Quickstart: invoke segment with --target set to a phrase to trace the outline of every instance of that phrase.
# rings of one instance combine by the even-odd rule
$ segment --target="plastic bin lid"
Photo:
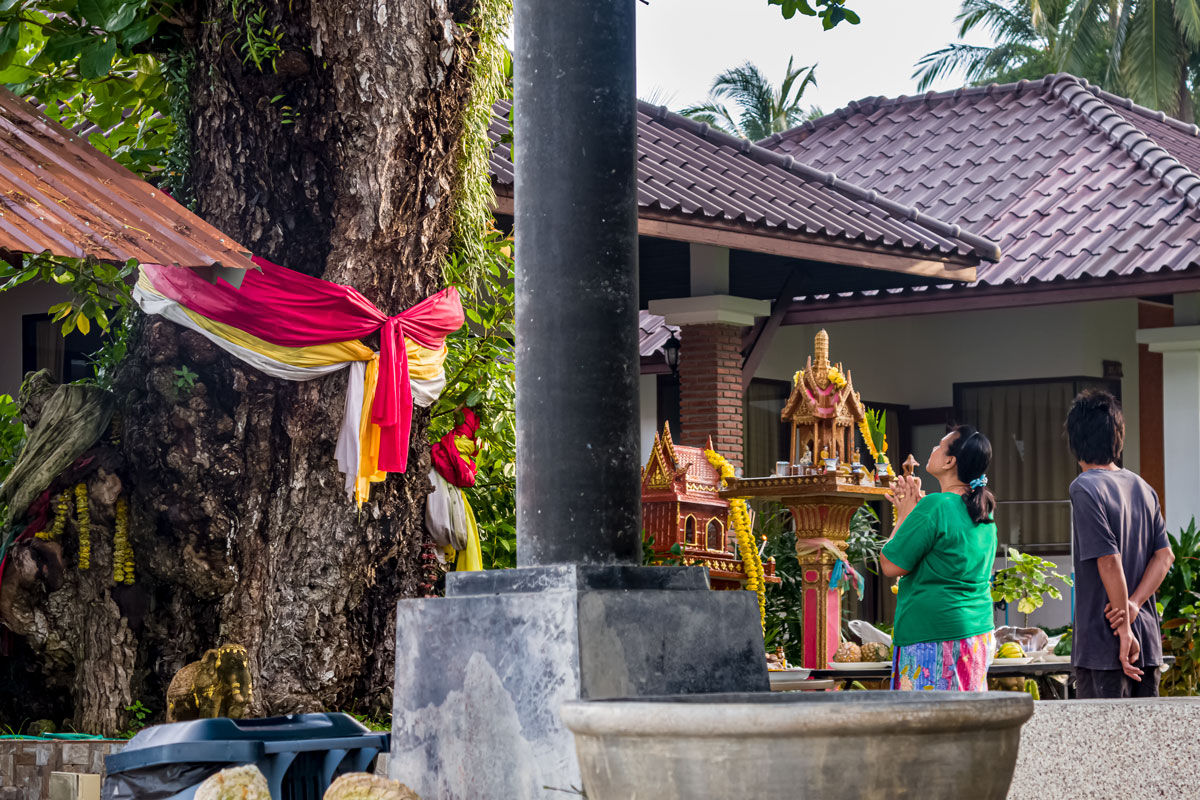
[[[352,717],[343,713],[313,713],[254,719],[237,720],[226,718],[205,719],[152,726],[136,734],[122,750],[105,758],[108,772],[120,772],[168,763],[189,763],[208,762],[247,763],[255,761],[265,752],[267,743],[304,742],[314,740],[322,740],[331,744],[336,740],[360,740],[363,746],[380,748],[386,746],[387,734],[374,734]]]

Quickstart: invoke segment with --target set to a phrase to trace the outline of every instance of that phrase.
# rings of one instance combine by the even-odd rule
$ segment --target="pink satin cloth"
[[[354,288],[317,279],[256,257],[252,259],[261,271],[247,271],[240,289],[220,280],[212,285],[191,270],[142,264],[158,291],[199,315],[243,331],[272,344],[288,347],[304,347],[359,339],[381,330],[380,372],[371,413],[372,421],[381,428],[379,470],[404,473],[407,466],[413,405],[404,337],[408,337],[427,349],[441,349],[447,335],[463,326],[464,317],[457,288],[450,287],[393,316],[386,315]]]

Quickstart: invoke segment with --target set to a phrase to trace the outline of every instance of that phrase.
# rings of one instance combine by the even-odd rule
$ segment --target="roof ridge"
[[[915,103],[931,102],[970,96],[1014,92],[1019,93],[1032,88],[1039,88],[1043,91],[1050,89],[1056,79],[1064,76],[1075,77],[1065,73],[1057,73],[1032,81],[1025,79],[1004,84],[991,83],[984,86],[962,87],[950,90],[930,91],[916,95],[900,95],[896,97],[870,96],[854,101],[816,120],[809,120],[784,132],[774,134],[762,140],[758,144],[778,144],[800,135],[840,121],[856,113],[872,113],[883,108]]]
[[[823,171],[800,162],[790,155],[785,155],[768,149],[747,139],[738,137],[671,111],[665,106],[655,106],[640,100],[637,107],[644,113],[661,122],[665,122],[715,143],[728,145],[761,164],[778,167],[813,181],[818,181],[850,198],[868,202],[883,209],[895,217],[913,222],[940,235],[959,240],[970,246],[976,255],[991,261],[1000,261],[1001,253],[998,244],[982,236],[963,230],[961,226],[930,216],[911,206],[907,206],[887,198],[874,190],[869,190],[843,179],[832,173]]]
[[[1069,74],[1056,75],[1050,94],[1061,99],[1089,122],[1113,144],[1126,152],[1141,167],[1159,179],[1162,184],[1182,198],[1189,207],[1194,208],[1200,205],[1200,178],[1150,136],[1127,120],[1093,90],[1086,81]]]
[[[1098,86],[1084,80],[1084,85],[1094,94],[1110,105],[1124,108],[1166,124],[1182,133],[1200,138],[1200,127],[1195,124],[1189,124],[1171,116],[1160,110],[1153,109],[1136,103],[1129,98],[1114,94],[1104,90]]]

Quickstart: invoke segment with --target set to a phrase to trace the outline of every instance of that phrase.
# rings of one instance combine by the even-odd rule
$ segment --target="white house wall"
[[[777,334],[754,377],[789,381],[811,352],[815,332],[824,327],[830,334],[831,359],[845,363],[865,401],[903,404],[915,409],[951,407],[954,383],[1088,376],[1102,377],[1103,360],[1119,361],[1124,369],[1123,398],[1127,427],[1125,462],[1134,471],[1140,467],[1137,325],[1137,300],[1129,299],[1088,303],[928,315],[784,327]],[[657,423],[656,375],[642,375],[640,385],[643,462],[648,457]]]
[[[813,338],[822,327],[830,334],[830,360],[846,365],[865,401],[906,405],[914,409],[952,407],[954,383],[1017,380],[1103,375],[1103,360],[1120,361],[1124,372],[1122,390],[1127,429],[1125,464],[1136,471],[1140,465],[1137,321],[1137,300],[1127,300],[941,314],[785,327],[778,332],[755,377],[790,381],[812,350]]]

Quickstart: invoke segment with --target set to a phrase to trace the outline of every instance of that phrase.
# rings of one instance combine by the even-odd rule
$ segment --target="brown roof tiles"
[[[1000,256],[995,242],[970,232],[969,227],[954,224],[796,160],[660,108],[640,102],[638,117],[638,202],[641,209],[687,218],[701,218],[708,222],[742,223],[791,232],[803,237],[878,246],[925,258],[994,259]],[[501,187],[511,187],[514,179],[510,148],[506,142],[510,104],[498,103],[490,134],[495,145],[490,163],[494,180]]]
[[[1196,260],[1200,234],[1200,130],[1101,91],[1070,75],[1053,75],[1041,81],[956,90],[913,97],[867,99],[762,142],[764,146],[850,180],[936,217],[963,225],[999,243],[1003,255],[998,262],[978,267],[978,283],[997,285],[1185,270]]]

